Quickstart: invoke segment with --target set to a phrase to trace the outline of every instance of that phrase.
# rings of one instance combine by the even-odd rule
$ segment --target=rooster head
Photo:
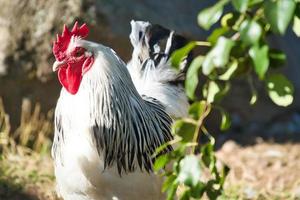
[[[78,92],[81,81],[83,76],[91,67],[94,61],[94,57],[92,53],[87,50],[80,42],[84,38],[88,36],[89,30],[86,24],[84,24],[79,27],[76,21],[71,31],[64,25],[63,31],[61,35],[57,35],[57,40],[53,42],[53,53],[56,59],[55,63],[53,65],[53,71],[58,71],[58,78],[63,87],[71,94],[75,94]]]

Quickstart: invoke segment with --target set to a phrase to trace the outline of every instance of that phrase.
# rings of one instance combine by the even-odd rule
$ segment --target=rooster
[[[146,22],[139,22],[131,21],[132,29],[130,37],[134,50],[131,61],[126,65],[110,47],[84,40],[88,34],[89,30],[86,24],[79,26],[76,21],[71,31],[65,25],[63,32],[53,44],[53,53],[56,60],[53,65],[53,71],[57,71],[62,88],[55,110],[55,132],[52,150],[58,194],[66,200],[119,200],[151,199],[156,200],[165,198],[161,191],[161,179],[152,173],[153,155],[156,148],[172,139],[170,128],[173,118],[184,116],[187,112],[188,102],[180,83],[181,76],[171,69],[169,59],[170,53],[184,44],[177,44],[181,39],[174,32]],[[167,39],[164,51],[158,46],[162,38]],[[166,153],[172,150],[171,145],[161,153]]]

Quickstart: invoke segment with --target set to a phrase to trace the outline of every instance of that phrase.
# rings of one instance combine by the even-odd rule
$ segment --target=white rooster
[[[146,22],[137,22],[131,21],[132,31],[130,38],[134,48],[133,56],[127,68],[125,64],[112,49],[102,45],[84,40],[88,33],[88,27],[84,24],[79,27],[77,21],[71,31],[64,27],[62,35],[58,35],[53,45],[53,50],[56,60],[53,66],[53,70],[58,72],[58,78],[63,87],[57,103],[55,114],[55,132],[52,153],[55,163],[55,172],[58,194],[66,200],[124,200],[147,199],[157,200],[165,198],[161,191],[161,179],[152,173],[153,153],[157,147],[172,139],[170,128],[172,121],[171,117],[179,117],[186,114],[188,105],[187,99],[181,86],[176,83],[179,77],[170,67],[168,60],[169,54],[177,48],[175,44],[177,39],[174,33],[158,26],[154,26]],[[160,49],[158,43],[164,37],[168,31],[165,51],[160,55]],[[173,149],[169,146],[164,153]]]

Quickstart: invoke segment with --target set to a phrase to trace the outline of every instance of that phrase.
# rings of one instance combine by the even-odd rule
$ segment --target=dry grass
[[[41,113],[41,106],[38,102],[32,110],[32,103],[27,99],[23,99],[20,123],[19,128],[15,132],[10,135],[19,145],[29,147],[35,151],[43,153],[48,152],[51,146],[51,140],[53,132],[52,123],[53,125],[53,110],[51,110],[45,115]]]
[[[23,100],[20,124],[16,131],[11,131],[10,126],[9,117],[5,112],[2,100],[0,97],[0,179],[0,199],[15,200],[33,200],[37,199],[46,200],[52,200],[57,199],[54,192],[54,180],[52,162],[49,153],[51,143],[52,131],[52,125],[53,111],[50,111],[45,115],[41,113],[41,108],[40,104],[36,104],[33,109],[30,101],[26,99]]]
[[[6,113],[4,109],[4,107],[2,99],[0,97],[0,153],[8,146],[9,142],[10,125],[9,121],[9,117]]]
[[[22,106],[20,124],[18,128],[14,131],[11,131],[9,117],[6,113],[4,107],[2,99],[0,97],[0,150],[4,148],[9,147],[15,148],[16,144],[26,147],[28,147],[39,153],[48,152],[51,146],[51,139],[53,131],[52,123],[53,115],[53,111],[51,110],[45,115],[41,113],[41,108],[40,104],[36,104],[32,110],[32,103],[27,99],[23,99]]]

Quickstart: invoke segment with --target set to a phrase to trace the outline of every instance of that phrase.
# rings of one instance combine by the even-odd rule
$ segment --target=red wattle
[[[75,63],[69,63],[64,66],[61,66],[58,71],[58,78],[63,87],[70,93],[74,95],[78,92],[82,78],[83,75],[90,69],[93,64],[94,60],[94,56],[91,56],[87,58],[82,60]]]
[[[82,78],[81,67],[76,65],[82,65],[82,63],[75,63],[73,64],[68,64],[68,66],[66,67],[61,67],[58,72],[58,76],[59,80],[62,85],[68,92],[72,94],[76,94],[78,92]]]

